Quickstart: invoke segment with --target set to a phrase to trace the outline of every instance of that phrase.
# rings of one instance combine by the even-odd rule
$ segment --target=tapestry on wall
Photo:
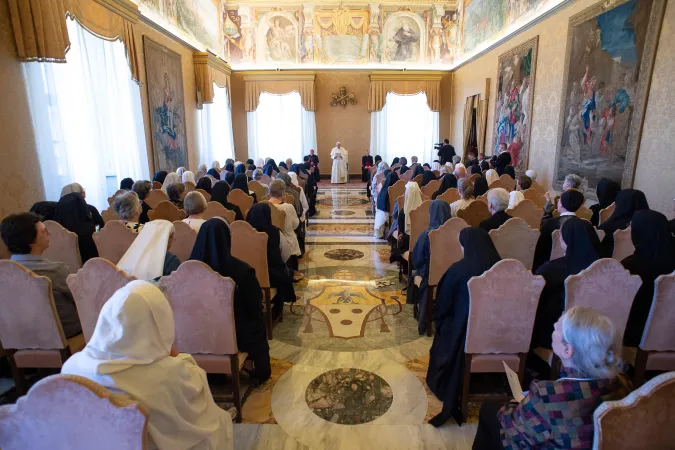
[[[563,98],[553,185],[560,190],[566,174],[575,173],[583,178],[587,196],[595,199],[595,189],[600,178],[608,178],[620,183],[624,189],[632,186],[649,86],[666,0],[631,0],[622,2],[600,3],[570,18],[563,89]]]
[[[538,36],[500,56],[498,62],[496,103],[494,115],[493,148],[493,154],[497,154],[500,146],[504,144],[512,157],[512,164],[518,173],[522,173],[528,168],[532,117],[534,88],[538,43]]]
[[[150,118],[152,129],[152,144],[155,166],[155,170],[175,171],[178,167],[187,166],[187,151],[185,129],[185,114],[181,60],[180,55],[144,36],[144,46],[146,73]]]

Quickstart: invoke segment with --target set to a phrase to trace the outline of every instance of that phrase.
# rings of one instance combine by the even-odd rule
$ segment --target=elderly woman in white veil
[[[118,290],[103,306],[92,336],[85,348],[68,359],[63,366],[62,373],[82,376],[90,379],[113,391],[126,393],[143,404],[150,411],[148,426],[149,448],[166,450],[199,449],[233,449],[232,414],[218,407],[214,402],[205,373],[189,354],[179,353],[174,346],[175,333],[173,312],[169,303],[161,291],[151,283],[137,280]]]
[[[170,274],[179,267],[181,261],[169,251],[174,240],[175,229],[173,224],[166,220],[154,220],[145,224],[143,228],[129,248],[122,257],[117,265],[121,270],[142,280],[153,280]]]
[[[164,181],[161,189],[166,193],[167,193],[167,187],[172,184],[179,183],[181,183],[182,179],[181,175],[180,177],[176,172],[172,172],[168,174],[167,175]]]
[[[377,169],[372,181],[371,186],[371,194],[373,199],[376,199],[379,193],[379,189],[385,178],[384,171],[390,168],[386,162],[379,162]]]

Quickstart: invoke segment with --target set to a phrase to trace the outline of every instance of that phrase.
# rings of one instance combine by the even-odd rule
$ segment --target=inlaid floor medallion
[[[364,257],[364,253],[360,251],[352,249],[335,249],[324,252],[324,256],[332,260],[338,260],[347,261],[352,260],[359,259]]]

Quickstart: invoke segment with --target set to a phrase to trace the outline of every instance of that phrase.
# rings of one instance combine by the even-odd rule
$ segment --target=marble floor
[[[389,263],[389,248],[386,242],[372,237],[373,217],[363,184],[332,185],[323,181],[319,187],[318,214],[310,219],[306,240],[306,253],[301,261],[300,269],[306,277],[295,288],[300,300],[284,310],[284,321],[276,325],[270,347],[273,374],[268,382],[252,390],[243,407],[243,423],[235,425],[235,449],[470,449],[476,430],[476,407],[472,408],[468,423],[460,427],[451,422],[437,429],[426,422],[440,411],[441,405],[424,383],[432,339],[418,335],[411,308],[406,305],[396,265]]]

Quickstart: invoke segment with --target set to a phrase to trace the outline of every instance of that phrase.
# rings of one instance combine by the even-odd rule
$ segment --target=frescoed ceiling
[[[250,0],[246,3],[234,3],[218,0],[132,0],[138,4],[142,14],[201,50],[209,50],[224,59],[236,70],[265,69],[313,69],[352,68],[371,69],[397,68],[428,70],[450,70],[501,39],[521,28],[566,0],[458,0],[450,2],[407,0],[389,0],[381,3],[355,0],[345,3],[323,0],[307,3],[288,0]]]

